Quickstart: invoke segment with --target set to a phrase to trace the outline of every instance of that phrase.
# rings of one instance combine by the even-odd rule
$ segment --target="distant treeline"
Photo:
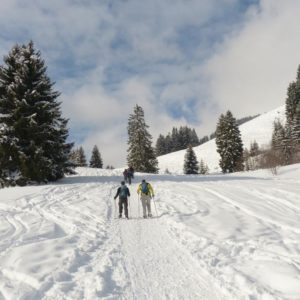
[[[173,128],[171,132],[170,132],[165,136],[164,137],[161,133],[159,136],[156,143],[156,155],[158,156],[185,149],[190,145],[195,146],[199,145],[199,139],[196,133],[195,129],[190,128],[186,126],[181,126],[179,129],[174,127]]]
[[[156,145],[156,155],[159,156],[163,155],[180,150],[187,149],[190,144],[193,147],[198,146],[214,138],[215,138],[215,132],[209,135],[204,136],[199,139],[195,129],[186,126],[182,126],[179,128],[173,127],[172,131],[165,135],[160,134],[157,140]],[[237,124],[240,125],[251,120],[255,118],[260,115],[256,115],[254,116],[250,116],[242,118],[237,120]]]

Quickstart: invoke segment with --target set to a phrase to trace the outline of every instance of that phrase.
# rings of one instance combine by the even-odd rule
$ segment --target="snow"
[[[10,300],[27,299],[35,300],[64,299],[76,300],[115,299],[242,299],[246,300],[263,299],[300,299],[300,164],[280,168],[277,177],[264,170],[226,175],[193,176],[137,174],[134,183],[129,187],[132,195],[130,201],[130,220],[115,219],[116,211],[113,197],[121,179],[122,170],[109,170],[78,168],[78,175],[68,177],[55,184],[0,189],[0,299]],[[158,217],[146,220],[139,218],[140,207],[136,193],[137,185],[144,177],[153,184],[155,192],[155,200]],[[156,211],[152,203],[154,215]]]
[[[239,126],[243,142],[244,148],[250,149],[250,145],[255,139],[259,146],[260,147],[267,147],[271,140],[273,129],[273,122],[277,119],[284,123],[285,121],[285,105],[263,114],[256,118]],[[218,172],[220,171],[219,164],[220,157],[216,150],[216,146],[215,139],[213,139],[199,146],[193,148],[197,156],[199,163],[202,158],[207,165],[208,165],[210,173]],[[183,174],[184,156],[187,150],[182,150],[158,157],[160,173],[164,173],[168,169],[170,173]]]

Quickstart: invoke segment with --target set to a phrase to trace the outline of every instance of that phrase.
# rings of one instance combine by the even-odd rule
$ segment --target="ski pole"
[[[140,219],[140,197],[138,193],[138,216]]]
[[[116,214],[117,210],[116,205],[116,199],[114,199],[114,218],[116,218]]]
[[[153,201],[156,213],[157,218],[158,216],[156,205],[154,198],[154,196],[152,196]]]
[[[129,216],[132,217],[131,212],[130,198],[129,196],[128,200],[129,212]]]

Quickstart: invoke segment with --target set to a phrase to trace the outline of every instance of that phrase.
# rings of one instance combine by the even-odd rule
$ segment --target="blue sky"
[[[213,131],[219,114],[230,108],[237,117],[259,113],[272,109],[284,103],[287,84],[294,79],[299,61],[300,46],[293,36],[298,35],[300,6],[299,1],[289,0],[152,0],[117,0],[113,1],[83,0],[50,1],[28,0],[1,0],[0,19],[0,55],[4,56],[15,43],[25,43],[32,39],[48,65],[48,73],[61,93],[62,108],[65,116],[70,118],[70,139],[84,146],[88,155],[93,145],[97,144],[103,156],[105,164],[123,165],[126,159],[127,119],[135,104],[140,104],[145,109],[146,121],[155,140],[159,133],[166,134],[174,126],[187,125],[195,127],[200,137]]]

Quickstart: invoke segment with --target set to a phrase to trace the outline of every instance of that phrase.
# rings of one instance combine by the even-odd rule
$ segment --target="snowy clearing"
[[[79,175],[63,179],[56,184],[42,186],[0,189],[0,299],[10,300],[25,299],[166,299],[264,299],[300,299],[300,164],[279,169],[279,176],[274,177],[267,171],[259,171],[229,175],[189,176],[145,175],[155,188],[158,217],[145,220],[138,217],[139,206],[136,192],[137,184],[144,176],[139,174],[130,188],[132,195],[130,202],[131,220],[116,219],[113,197],[120,180],[121,171],[79,169]]]

